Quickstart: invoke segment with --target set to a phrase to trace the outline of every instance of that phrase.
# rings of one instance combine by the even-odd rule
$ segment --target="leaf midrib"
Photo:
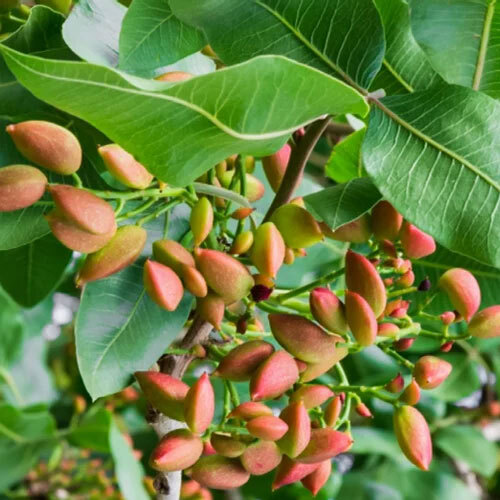
[[[443,264],[436,262],[431,262],[424,259],[419,259],[417,260],[412,260],[413,266],[425,268],[430,268],[446,270],[457,266]],[[465,268],[473,274],[484,278],[493,279],[500,279],[500,272],[496,274],[492,272],[477,270],[469,266],[465,266],[461,265],[461,267]]]

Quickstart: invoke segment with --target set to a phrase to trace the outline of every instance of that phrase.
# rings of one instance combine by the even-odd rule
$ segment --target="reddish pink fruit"
[[[259,340],[247,342],[234,348],[223,358],[213,375],[230,380],[239,381],[249,380],[261,364],[270,357],[274,351],[274,347],[270,343]]]
[[[280,418],[273,416],[261,416],[250,420],[247,424],[247,428],[251,435],[264,440],[272,441],[276,441],[283,437],[288,430],[288,426],[286,422]]]
[[[305,383],[314,380],[321,375],[325,373],[331,369],[335,364],[343,359],[348,353],[348,349],[339,344],[331,355],[326,356],[323,360],[317,363],[307,363],[307,368],[300,373],[300,382]]]
[[[376,338],[378,329],[375,314],[366,300],[360,295],[351,291],[346,291],[346,295],[345,299],[346,305],[346,315],[349,326],[356,340],[360,345],[365,347],[373,344]]]
[[[199,459],[197,463],[193,466],[191,473],[191,478],[208,488],[219,489],[231,489],[240,487],[248,481],[250,474],[244,469],[239,460],[224,457],[216,455],[206,456]]]
[[[292,387],[299,377],[298,369],[296,364],[294,358],[284,351],[276,351],[259,366],[253,375],[250,382],[250,393],[252,401],[259,401],[277,398]]]
[[[249,207],[242,207],[240,208],[235,210],[230,216],[232,218],[236,220],[242,220],[248,217],[256,209]]]
[[[453,347],[454,343],[453,341],[449,341],[444,343],[440,346],[440,351],[445,353],[450,352]]]
[[[150,298],[159,306],[168,311],[174,311],[180,303],[184,292],[182,283],[174,271],[168,267],[154,261],[148,260],[145,262],[143,275],[144,281],[144,286]]]
[[[310,474],[305,477],[301,480],[302,484],[315,496],[328,480],[330,476],[332,471],[332,467],[331,460],[325,460],[319,464],[318,468]]]
[[[224,316],[225,306],[223,298],[209,291],[206,296],[197,299],[197,303],[196,312],[201,318],[211,324],[218,332],[221,328],[221,324]]]
[[[412,270],[408,270],[410,271],[405,272],[401,277],[396,280],[396,285],[400,288],[406,288],[410,287],[414,284],[415,278],[415,276]]]
[[[368,216],[364,215],[363,216],[355,220],[340,227],[333,232],[330,230],[325,232],[325,226],[322,225],[323,230],[326,237],[341,241],[355,243],[363,243],[368,241],[371,235],[370,223]]]
[[[411,406],[416,405],[419,401],[421,396],[421,392],[420,387],[414,379],[411,381],[400,396],[399,400],[404,403]]]
[[[274,278],[279,269],[283,263],[285,255],[285,243],[280,233],[273,222],[266,222],[256,230],[251,255],[252,262],[262,275]]]
[[[189,390],[189,386],[184,383],[180,380],[169,375],[153,371],[139,371],[134,374],[148,402],[158,410],[169,417],[180,421],[184,421],[184,399]]]
[[[287,142],[281,149],[272,155],[262,158],[262,163],[266,177],[274,192],[277,192],[285,174],[288,163],[291,153],[291,147]]]
[[[207,440],[203,442],[203,455],[206,456],[214,455],[217,453],[215,449],[209,440]]]
[[[184,266],[191,267],[195,267],[195,262],[190,252],[179,243],[173,240],[158,240],[153,243],[153,255],[155,260],[171,268],[182,278],[183,275]]]
[[[373,415],[369,409],[364,403],[361,402],[356,405],[355,410],[357,414],[364,418],[373,418]]]
[[[330,398],[334,396],[334,394],[327,386],[323,385],[310,385],[306,386],[304,385],[298,389],[292,394],[290,398],[290,402],[302,401],[307,409],[311,409],[318,406],[322,404]]]
[[[200,438],[186,429],[179,429],[170,432],[164,436],[158,445],[154,450],[150,458],[150,466],[156,470],[164,472],[168,472],[185,469],[195,464],[202,454],[203,448],[203,444]]]
[[[196,297],[202,298],[207,296],[208,288],[205,280],[202,274],[194,267],[183,265],[181,274],[184,285],[188,291]]]
[[[385,389],[390,392],[393,393],[397,393],[402,391],[404,387],[404,380],[401,374],[402,373],[398,373],[390,382],[385,385]]]
[[[404,351],[410,349],[414,342],[415,342],[416,338],[403,338],[393,343],[394,348],[398,351]]]
[[[429,235],[420,230],[416,227],[408,222],[404,222],[400,235],[401,243],[406,256],[412,259],[417,259],[425,257],[435,252],[436,246],[434,239]]]
[[[288,426],[288,431],[277,443],[281,450],[287,455],[292,458],[296,457],[305,449],[309,442],[311,434],[311,422],[306,408],[303,401],[290,403],[281,413],[280,417]]]
[[[237,418],[245,420],[251,420],[263,416],[272,416],[273,414],[272,409],[262,403],[258,402],[248,401],[241,404],[234,408],[229,415],[230,418]]]
[[[464,269],[458,268],[453,268],[445,272],[438,281],[438,286],[445,291],[454,307],[464,318],[468,323],[477,311],[481,301],[481,294],[478,282],[470,272]]]
[[[399,335],[399,331],[400,331],[399,327],[393,323],[379,323],[381,324],[378,324],[377,336],[391,337],[393,338]]]
[[[272,485],[272,489],[273,491],[283,486],[297,482],[310,474],[319,467],[319,463],[309,464],[303,464],[284,456],[280,464],[277,469]]]
[[[311,437],[309,443],[303,452],[297,457],[297,461],[308,464],[322,462],[348,450],[352,444],[352,439],[348,434],[334,430],[330,428],[321,428],[311,430]]]
[[[225,457],[234,458],[241,456],[246,448],[245,442],[230,435],[222,433],[213,433],[211,436],[211,444],[218,454]]]
[[[214,415],[215,405],[215,400],[214,391],[207,373],[204,373],[191,387],[186,395],[184,402],[184,414],[185,420],[189,428],[196,434],[202,434],[208,428],[212,421]]]
[[[200,484],[197,482],[193,480],[187,480],[189,481],[184,481],[181,486],[180,498],[184,500],[193,496],[199,492],[201,488]]]
[[[445,325],[449,325],[455,321],[456,317],[455,313],[452,311],[446,311],[440,315],[440,318],[443,324]]]
[[[379,240],[395,240],[399,234],[403,221],[402,217],[388,201],[381,201],[372,209],[371,226],[375,237]]]
[[[368,303],[372,309],[376,318],[383,313],[386,306],[386,290],[382,279],[373,265],[367,258],[350,250],[346,253],[346,269],[345,274],[347,287],[350,291],[355,292],[363,297]]]
[[[322,361],[326,357],[331,356],[335,350],[335,345],[339,338],[328,334],[314,323],[299,315],[273,313],[268,316],[272,332],[277,341],[290,353],[299,359],[306,362],[315,363]]]
[[[346,321],[344,305],[333,292],[327,288],[319,287],[313,290],[309,296],[310,309],[313,316],[316,321],[327,330],[338,333],[346,333],[348,329],[347,321]]]
[[[326,425],[330,427],[334,427],[340,415],[342,409],[343,401],[341,396],[337,394],[332,400],[325,409],[324,413],[324,417]]]
[[[452,365],[446,361],[433,356],[422,356],[415,364],[413,372],[414,377],[419,386],[423,389],[433,389],[439,386],[448,376],[452,370]]]
[[[254,281],[246,267],[233,257],[217,250],[203,249],[198,249],[195,255],[197,266],[204,277],[208,285],[212,290],[223,298],[226,303],[232,303],[246,296],[254,285]]]
[[[468,326],[469,333],[474,336],[480,338],[491,338],[500,336],[500,305],[494,305],[496,306],[491,306],[475,314]]]
[[[32,205],[40,199],[43,195],[48,182],[46,176],[39,170],[33,167],[24,165],[13,165],[0,168],[0,212],[12,211],[25,208]]]
[[[263,441],[259,440],[246,448],[240,459],[243,466],[251,475],[255,475],[257,476],[265,474],[276,468],[282,460],[282,455],[276,443],[269,441]]]
[[[419,468],[423,470],[428,470],[432,457],[432,441],[427,423],[421,413],[413,407],[405,405],[395,409],[393,421],[396,436],[401,449],[410,462],[411,462]]]

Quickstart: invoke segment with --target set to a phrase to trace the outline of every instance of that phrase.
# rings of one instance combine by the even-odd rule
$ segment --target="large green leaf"
[[[366,128],[362,128],[348,136],[335,146],[325,168],[326,175],[339,183],[345,183],[355,178],[362,176],[363,168],[361,154],[361,147],[366,132]]]
[[[439,430],[433,438],[433,442],[441,449],[453,458],[464,462],[468,464],[471,470],[485,476],[490,476],[496,471],[498,451],[497,446],[492,442],[487,440],[482,433],[477,427],[466,425],[456,425]]]
[[[42,452],[46,449],[54,435],[55,427],[54,421],[47,410],[39,407],[22,411],[6,404],[0,404],[0,462],[2,466],[0,477],[0,492],[4,490],[24,477],[31,467],[36,464]]]
[[[0,252],[0,283],[16,302],[25,307],[32,307],[45,298],[57,285],[64,271],[71,259],[72,252],[61,244],[50,234],[26,245],[13,249]]]
[[[134,0],[127,12],[123,21],[120,37],[119,65],[122,70],[143,76],[154,76],[156,70],[161,67],[177,61],[201,49],[206,44],[204,34],[197,29],[184,23],[174,16],[167,0]]]
[[[444,85],[434,89],[403,96],[386,97],[376,104],[372,112],[362,151],[366,169],[383,195],[410,221],[431,235],[445,247],[488,264],[500,266],[500,178],[498,166],[500,146],[500,134],[497,117],[500,112],[500,104],[488,96],[462,87]]]
[[[0,369],[5,369],[15,361],[19,356],[23,340],[24,330],[24,324],[20,313],[20,309],[0,286]]]
[[[299,0],[206,0],[202,2],[195,0],[170,0],[173,12],[186,22],[194,24],[204,30],[211,45],[217,54],[227,64],[234,64],[262,54],[280,54],[343,78],[360,89],[368,88],[383,61],[384,41],[382,23],[372,0],[329,0],[310,0],[306,2]]]
[[[381,199],[381,195],[370,179],[365,177],[351,180],[344,184],[339,184],[310,195],[304,197],[307,208],[317,217],[324,221],[333,230],[360,217],[362,215],[367,212]]]
[[[500,8],[495,0],[409,0],[411,11],[411,23],[414,36],[428,56],[435,69],[450,83],[454,83],[480,90],[495,98],[500,98],[500,80],[498,76],[500,65]]]
[[[63,36],[65,41],[75,54],[83,59],[93,63],[113,67],[118,66],[118,47],[121,24],[127,9],[116,0],[80,0],[75,6],[63,26]]]
[[[107,410],[96,405],[91,408],[84,416],[77,426],[73,429],[69,436],[69,441],[74,445],[86,449],[90,449],[102,453],[110,453],[110,444],[109,440],[110,430],[112,423],[112,414]]]
[[[141,85],[148,85],[150,90],[139,88],[111,69],[83,63],[71,63],[43,60],[2,48],[9,67],[23,84],[38,97],[89,122],[132,153],[156,175],[166,182],[178,185],[190,182],[221,160],[236,152],[252,154],[265,154],[277,150],[292,131],[326,113],[335,114],[345,112],[365,114],[368,108],[360,94],[332,77],[282,57],[263,56],[243,64],[173,85],[141,81]]]
[[[5,212],[0,214],[0,223],[1,227],[0,236],[0,250],[5,250],[22,246],[31,242],[47,234],[50,230],[48,224],[42,216],[44,211],[42,207],[28,207],[28,208],[11,212]]]
[[[374,0],[383,22],[386,42],[386,52],[382,67],[372,85],[373,89],[383,88],[387,95],[411,92],[415,90],[423,90],[442,82],[441,78],[431,66],[424,52],[415,40],[411,31],[409,8],[405,0]]]

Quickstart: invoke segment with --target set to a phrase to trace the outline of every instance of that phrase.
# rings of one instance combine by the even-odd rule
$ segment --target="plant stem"
[[[300,182],[304,170],[308,160],[317,142],[327,127],[330,120],[329,115],[328,117],[318,120],[309,126],[304,136],[300,141],[297,146],[293,148],[285,174],[278,190],[268,211],[265,216],[264,221],[268,221],[276,209],[290,201],[295,190]]]
[[[381,349],[388,355],[394,359],[401,365],[405,367],[409,370],[412,371],[414,367],[414,364],[395,351],[395,350],[389,347],[383,346],[381,346]]]
[[[392,298],[411,293],[415,292],[419,289],[416,287],[410,287],[399,290],[396,290],[388,293],[387,296],[388,299]]]
[[[230,190],[216,186],[213,186],[206,184],[195,182],[194,181],[193,186],[196,192],[199,193],[222,198],[232,201],[244,207],[251,207],[250,202],[245,198],[239,194]]]
[[[187,193],[184,188],[171,188],[167,187],[162,189],[158,188],[152,188],[141,190],[129,191],[123,192],[107,190],[98,190],[86,189],[86,190],[103,199],[119,199],[130,200],[142,198],[149,198],[153,197],[157,198],[174,197],[178,197],[185,196]]]

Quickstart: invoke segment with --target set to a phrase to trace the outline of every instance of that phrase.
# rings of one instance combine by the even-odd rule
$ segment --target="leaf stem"
[[[232,201],[242,206],[247,207],[251,207],[250,202],[244,197],[237,193],[221,187],[215,186],[210,185],[197,182],[193,182],[193,186],[196,192],[199,193],[222,198]]]
[[[484,22],[481,38],[480,48],[478,54],[478,58],[476,63],[476,67],[473,79],[472,88],[475,90],[479,90],[487,53],[490,34],[492,21],[494,16],[496,0],[489,0]]]

